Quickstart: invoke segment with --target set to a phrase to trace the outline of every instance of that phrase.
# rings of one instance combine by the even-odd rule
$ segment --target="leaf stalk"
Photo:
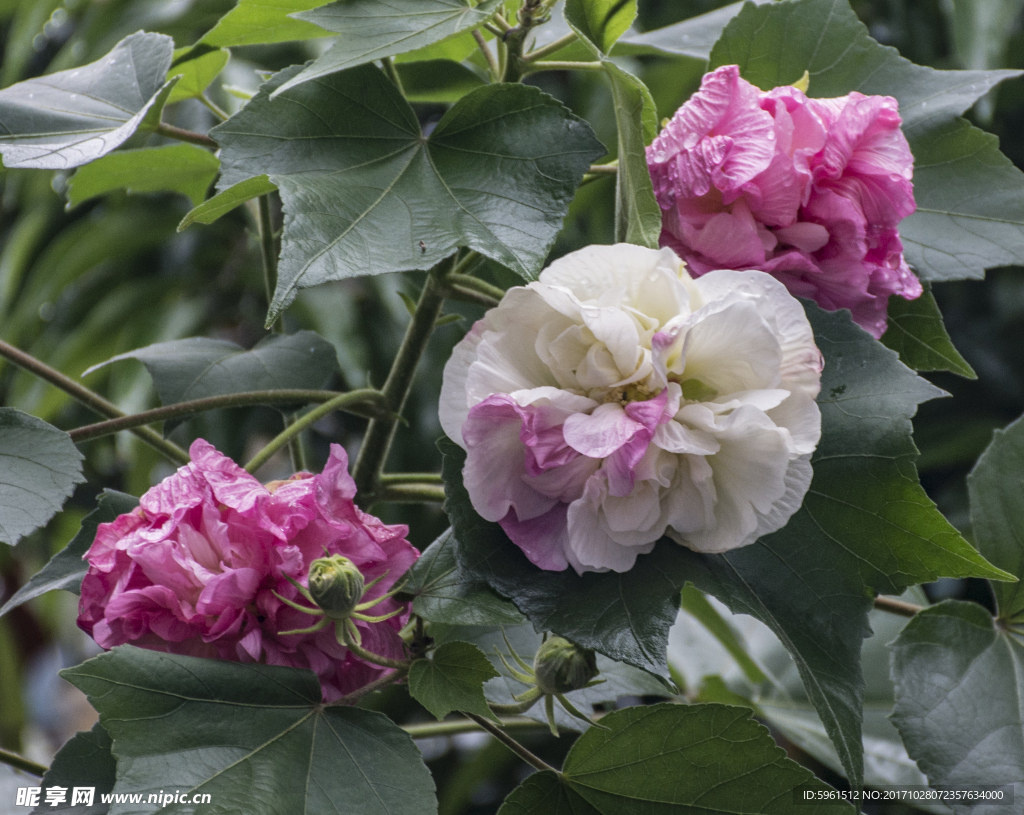
[[[109,401],[43,362],[5,342],[0,341],[0,355],[27,371],[62,390],[99,415],[112,419],[124,418],[126,414]],[[164,439],[160,434],[148,427],[135,427],[130,430],[143,441],[177,465],[187,464],[190,460],[188,453],[177,445]]]

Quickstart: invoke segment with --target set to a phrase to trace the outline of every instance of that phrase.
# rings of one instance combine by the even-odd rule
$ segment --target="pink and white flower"
[[[588,247],[557,260],[534,283],[509,290],[456,347],[444,371],[439,415],[445,432],[468,452],[463,477],[473,506],[483,518],[499,523],[533,563],[547,570],[626,571],[665,534],[699,552],[722,552],[743,546],[783,526],[800,505],[811,479],[810,457],[820,437],[820,414],[815,402],[823,363],[802,307],[775,278],[759,272],[714,271],[692,280],[675,252],[624,245]]]
[[[885,332],[888,297],[894,293],[911,300],[922,294],[921,284],[905,262],[897,225],[915,210],[912,182],[913,158],[901,128],[896,99],[853,92],[840,98],[812,99],[790,85],[763,92],[739,76],[738,66],[728,65],[706,74],[699,91],[679,109],[647,150],[648,165],[663,214],[662,245],[674,248],[697,276],[718,268],[763,270],[782,280],[793,295],[810,298],[826,309],[850,308],[855,321],[878,338]]]
[[[333,625],[315,633],[283,636],[277,632],[308,628],[318,620],[282,603],[273,593],[308,606],[288,577],[305,584],[310,563],[327,553],[345,555],[362,571],[367,584],[383,574],[384,578],[365,593],[366,601],[384,595],[418,558],[418,552],[406,540],[407,526],[388,526],[354,506],[355,485],[348,472],[345,449],[335,444],[322,474],[297,473],[291,480],[264,485],[200,438],[189,448],[192,461],[143,495],[137,509],[99,527],[94,543],[84,557],[90,565],[82,584],[78,623],[104,649],[127,643],[164,652],[310,669],[319,676],[325,700],[331,701],[367,684],[386,670],[361,660],[338,642]],[[403,644],[398,632],[408,617],[408,612],[376,624],[357,620],[364,649],[395,659],[403,657]],[[400,606],[391,598],[373,607],[373,615],[384,615]]]

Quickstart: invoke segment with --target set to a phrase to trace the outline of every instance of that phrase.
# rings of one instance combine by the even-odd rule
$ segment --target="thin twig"
[[[0,341],[0,355],[27,371],[35,375],[67,393],[81,403],[100,415],[109,418],[123,418],[126,414],[115,405],[67,376],[30,355],[3,341]],[[177,445],[162,438],[160,434],[147,427],[136,427],[131,432],[176,464],[187,464],[190,460],[188,453]]]
[[[397,428],[398,420],[409,394],[417,368],[441,311],[444,301],[443,267],[452,262],[446,259],[433,268],[428,275],[417,306],[382,390],[387,404],[392,413],[391,419],[371,419],[352,470],[358,493],[357,501],[363,506],[373,503],[381,472],[384,466]]]
[[[607,164],[595,165],[591,165],[588,171],[589,174],[615,176],[618,172],[618,161]]]
[[[115,419],[80,427],[69,432],[73,442],[80,443],[144,425],[180,418],[185,418],[207,411],[226,408],[284,404],[311,404],[324,403],[343,394],[335,391],[305,390],[285,390],[255,391],[209,397],[165,406]],[[344,406],[338,409],[367,418],[373,418],[386,413],[380,392],[370,389],[350,392],[364,394],[365,402]]]
[[[252,458],[245,466],[247,472],[252,473],[256,471],[282,447],[304,430],[325,416],[350,404],[361,400],[366,391],[354,391],[341,394],[309,411],[296,419]]]
[[[439,485],[419,483],[393,483],[387,484],[381,484],[375,496],[375,502],[406,503],[443,503],[445,499],[445,491],[443,485]]]
[[[604,70],[603,63],[599,62],[546,61],[538,61],[540,62],[528,63],[524,69],[524,74],[530,74],[545,71],[559,70],[560,71],[570,71],[574,70],[587,71],[599,71]]]
[[[874,608],[897,615],[907,617],[913,617],[918,613],[923,610],[922,606],[905,602],[897,599],[884,596],[879,596],[874,599]]]
[[[15,753],[0,748],[0,763],[6,764],[24,772],[41,777],[48,771],[48,768],[42,765],[21,756]]]
[[[473,36],[489,67],[492,81],[500,81],[501,76],[500,71],[500,67],[496,58],[482,34],[479,30],[473,30]]]
[[[471,719],[505,745],[527,763],[541,771],[547,770],[559,774],[556,770],[531,752],[521,744],[506,733],[499,727],[485,718],[472,713],[466,713],[467,717]]]
[[[402,725],[402,729],[414,738],[426,738],[434,736],[454,735],[469,732],[478,732],[481,728],[477,723],[469,719],[456,719],[447,721],[418,723]],[[535,729],[548,730],[548,724],[529,718],[519,716],[502,718],[501,723],[502,729],[516,729],[531,730]]]
[[[558,51],[574,43],[578,38],[574,31],[546,45],[532,51],[523,57],[524,61],[529,62],[534,62]]]
[[[162,122],[155,128],[154,132],[158,135],[196,145],[214,150],[220,149],[220,145],[213,139],[206,135],[187,130]]]
[[[505,296],[505,291],[478,278],[464,274],[452,273],[447,276],[445,280],[447,284],[455,286],[463,290],[468,290],[482,295],[496,302],[501,300]]]
[[[439,485],[444,483],[440,473],[391,473],[389,474],[382,474],[379,479],[379,482],[384,485],[395,483],[413,483],[432,484]]]

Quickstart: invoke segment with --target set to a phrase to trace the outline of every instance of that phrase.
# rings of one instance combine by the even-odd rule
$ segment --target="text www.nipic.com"
[[[134,794],[123,793],[119,794],[100,794],[102,803],[131,803],[140,804],[144,802],[148,804],[158,804],[166,807],[171,804],[209,804],[211,800],[211,794],[195,794],[190,798],[188,793],[176,792],[161,792],[147,795],[142,793]]]
[[[95,798],[96,787],[75,787],[71,790],[65,787],[54,786],[46,788],[36,787],[22,787],[17,789],[16,805],[20,807],[35,807],[42,804],[57,807],[66,804],[92,806]],[[167,793],[162,790],[158,793],[101,793],[99,797],[103,804],[153,804],[165,807],[171,804],[211,804],[211,793],[197,793],[190,796],[188,792],[176,791]]]

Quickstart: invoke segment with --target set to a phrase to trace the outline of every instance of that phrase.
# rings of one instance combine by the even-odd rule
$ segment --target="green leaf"
[[[430,659],[418,659],[413,664],[408,678],[410,695],[440,721],[452,711],[467,712],[497,720],[487,704],[483,690],[483,683],[499,674],[476,645],[465,642],[448,642],[437,648]]]
[[[907,300],[897,296],[890,296],[888,310],[888,327],[881,340],[886,346],[899,354],[901,362],[913,369],[920,371],[949,371],[970,379],[976,379],[977,375],[952,344],[943,322],[941,313],[931,291],[930,284],[924,283],[924,294],[915,300]]]
[[[433,60],[399,64],[395,66],[401,80],[406,98],[411,102],[433,102],[450,104],[487,83],[479,74],[467,67],[447,59]]]
[[[639,33],[627,31],[617,43],[613,53],[629,55],[633,54],[682,56],[704,61],[709,59],[713,47],[722,34],[724,28],[743,8],[745,2],[737,2],[668,26]],[[759,5],[771,0],[752,0]]]
[[[133,193],[171,191],[181,193],[189,197],[195,207],[202,202],[219,169],[220,162],[211,152],[194,145],[178,144],[163,147],[118,151],[107,155],[77,170],[69,181],[67,192],[68,208],[72,208],[85,201],[123,187]]]
[[[240,205],[254,198],[277,190],[277,186],[265,175],[260,175],[235,184],[222,191],[186,214],[178,227],[179,232],[189,227],[192,223],[211,224]]]
[[[430,45],[458,33],[482,25],[493,13],[501,0],[483,0],[475,7],[467,0],[342,0],[317,9],[296,14],[298,18],[340,35],[330,49],[299,73],[293,76],[274,91],[276,95],[307,81]]]
[[[81,529],[67,546],[56,555],[0,608],[0,617],[22,604],[53,590],[65,590],[78,594],[82,579],[89,568],[83,557],[94,541],[99,524],[111,522],[120,515],[132,511],[138,504],[138,498],[116,491],[107,489],[102,492],[98,500],[98,507],[83,519]]]
[[[1024,175],[999,150],[998,137],[982,131],[963,120],[955,120],[916,137],[911,144],[915,156],[914,187],[918,210],[900,223],[900,232],[907,260],[924,279],[937,281],[969,278],[980,279],[987,268],[1024,262]]]
[[[168,36],[140,32],[123,39],[112,51],[97,61],[84,66],[21,82],[0,91],[0,153],[6,168],[65,169],[81,166],[114,150],[159,114],[174,84],[174,80],[164,83],[173,52],[173,41]]]
[[[846,0],[792,0],[788,2],[746,5],[727,26],[711,52],[710,69],[729,64],[739,64],[743,77],[764,90],[798,81],[806,70],[810,76],[809,95],[820,98],[841,96],[855,90],[867,95],[878,94],[897,98],[905,132],[917,131],[957,117],[1000,81],[1020,75],[1018,71],[942,71],[914,64],[899,55],[897,49],[881,45],[869,36],[866,26],[860,22]],[[919,188],[915,173],[915,194]]]
[[[499,596],[483,581],[470,578],[462,572],[456,560],[451,530],[447,530],[425,550],[407,574],[403,593],[414,596],[413,611],[425,620],[453,625],[482,626],[521,625],[525,620],[513,604]]]
[[[909,752],[934,786],[1014,784],[1018,791],[1024,779],[1024,731],[1021,726],[1021,711],[1024,707],[1024,645],[1020,633],[998,628],[990,614],[979,604],[947,600],[916,615],[892,645],[892,671],[896,686],[896,703],[892,718]],[[1006,804],[954,806],[958,814],[993,815],[1008,812]]]
[[[61,747],[40,783],[43,788],[58,786],[67,788],[67,803],[71,804],[74,787],[87,787],[95,789],[92,807],[80,805],[70,808],[74,815],[106,815],[111,805],[102,803],[101,796],[110,793],[114,788],[116,773],[116,762],[111,751],[112,741],[105,729],[97,722],[90,731],[79,732]],[[43,801],[32,814],[52,811],[53,807]]]
[[[293,13],[309,10],[325,4],[325,0],[239,0],[238,4],[226,15],[200,40],[198,44],[220,47],[266,44],[331,36],[329,32],[317,26],[291,17]]]
[[[595,47],[602,54],[608,54],[619,39],[630,27],[637,15],[636,0],[567,0],[565,7],[565,16],[570,25],[577,34]]]
[[[608,48],[632,22],[636,14],[635,2],[622,2],[618,0],[601,0],[597,4],[576,0],[568,0],[565,9],[566,20],[581,40],[601,62],[610,81],[617,127],[619,168],[616,179],[615,239],[657,249],[661,228],[661,210],[654,195],[652,182],[647,166],[645,147],[657,133],[657,112],[653,98],[643,82],[614,63],[606,56]]]
[[[592,728],[575,742],[565,760],[561,778],[548,771],[533,777],[508,798],[499,815],[555,811],[607,815],[688,815],[692,813],[788,813],[796,811],[797,795],[805,791],[830,790],[806,769],[787,758],[784,751],[773,742],[766,728],[752,720],[748,709],[715,704],[701,705],[658,704],[615,711],[602,719],[603,728]],[[825,804],[800,805],[799,810],[811,814],[855,812],[849,804]],[[574,807],[579,798],[587,805],[581,809]],[[568,789],[559,792],[559,782]]]
[[[83,457],[67,433],[35,417],[12,408],[0,407],[0,541],[13,545],[22,538],[45,524],[59,511],[76,486],[84,481],[81,464]]]
[[[971,510],[971,522],[975,543],[982,555],[995,565],[1020,578],[1024,576],[1024,504],[1021,500],[1020,479],[1024,469],[1024,419],[1019,419],[1003,430],[996,430],[992,441],[967,478]],[[992,584],[1000,619],[1020,623],[1024,617],[1024,587],[1022,583],[997,582]]]
[[[473,248],[529,279],[539,270],[567,211],[568,204],[591,160],[605,153],[588,124],[536,88],[515,84],[484,86],[459,100],[424,139],[415,114],[390,81],[374,66],[364,66],[295,87],[272,100],[269,95],[300,69],[296,67],[276,75],[240,113],[211,133],[223,145],[221,190],[264,172],[279,187],[286,215],[278,284],[270,310],[271,320],[292,301],[298,289],[353,276],[432,267],[462,246]]]
[[[742,669],[747,679],[751,682],[757,684],[764,682],[768,679],[759,666],[751,658],[737,636],[736,632],[711,604],[703,594],[691,585],[687,585],[682,591],[681,608],[701,623],[715,638]]]
[[[118,355],[87,370],[83,376],[109,364],[128,359],[136,359],[142,362],[153,379],[162,404],[167,405],[213,396],[250,391],[285,389],[318,389],[324,387],[338,368],[335,347],[313,332],[300,331],[292,335],[269,335],[248,351],[230,341],[198,337],[159,343]],[[181,423],[165,421],[165,432]]]
[[[226,66],[231,52],[224,48],[213,48],[209,46],[198,45],[177,49],[174,53],[172,63],[168,73],[169,77],[180,76],[166,103],[171,104],[187,99],[200,97]]]
[[[112,740],[119,771],[114,793],[148,794],[172,788],[210,794],[212,802],[201,809],[211,813],[329,812],[339,810],[376,815],[426,815],[437,812],[433,781],[410,737],[382,714],[356,708],[322,705],[320,685],[314,673],[286,668],[186,657],[121,646],[60,674],[89,696]]]

